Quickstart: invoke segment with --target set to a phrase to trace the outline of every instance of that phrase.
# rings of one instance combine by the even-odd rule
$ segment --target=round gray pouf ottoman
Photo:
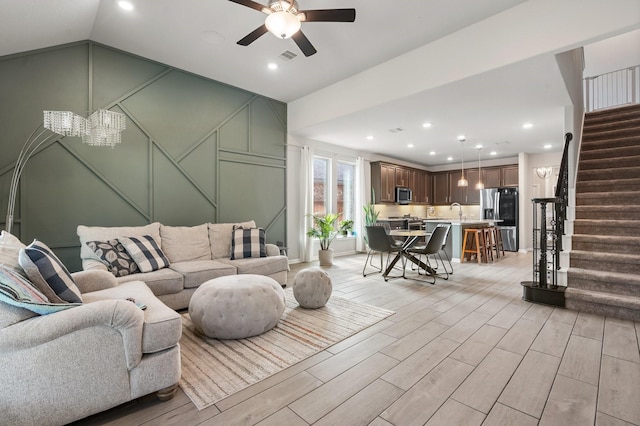
[[[300,270],[295,277],[292,285],[294,297],[301,307],[313,309],[323,307],[330,298],[332,291],[332,282],[327,272],[319,268],[314,267]]]
[[[278,322],[285,309],[285,296],[280,284],[272,278],[260,275],[243,274],[216,278],[208,281],[199,286],[192,296],[189,306],[189,314],[194,327],[200,332],[209,337],[220,339],[237,339],[249,337],[261,334],[273,328]]]

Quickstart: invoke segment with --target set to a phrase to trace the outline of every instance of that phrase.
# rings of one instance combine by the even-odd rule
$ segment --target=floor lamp
[[[11,179],[6,219],[5,228],[9,234],[12,230],[14,209],[18,186],[22,172],[29,158],[42,146],[60,136],[81,137],[83,142],[91,146],[106,146],[113,147],[121,142],[120,132],[126,128],[126,120],[124,114],[106,110],[98,109],[86,118],[69,111],[43,111],[43,122],[32,132],[19,153]]]

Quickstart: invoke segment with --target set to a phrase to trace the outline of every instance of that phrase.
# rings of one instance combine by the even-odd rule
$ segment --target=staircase
[[[574,229],[571,243],[570,264],[567,274],[566,308],[632,320],[640,322],[640,105],[623,107],[588,113],[585,117],[576,185],[576,199]]]

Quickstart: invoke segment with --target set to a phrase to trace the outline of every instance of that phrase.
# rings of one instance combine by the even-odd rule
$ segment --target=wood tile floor
[[[336,258],[332,267],[326,269],[332,277],[335,295],[394,310],[396,314],[348,339],[202,411],[198,411],[181,390],[171,401],[162,403],[149,396],[85,419],[77,424],[152,425],[224,425],[247,424],[272,425],[551,425],[640,425],[640,324],[523,302],[520,281],[531,280],[531,254],[510,253],[490,265],[454,264],[455,272],[448,281],[440,279],[433,285],[415,280],[415,272],[406,272],[410,279],[384,281],[379,273],[362,278],[363,254]],[[296,271],[311,264],[292,265],[290,283]]]

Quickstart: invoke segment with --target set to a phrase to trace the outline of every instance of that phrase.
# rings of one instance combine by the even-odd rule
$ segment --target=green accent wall
[[[20,149],[31,133],[42,121],[42,110],[70,110],[84,116],[98,107],[120,112],[127,116],[127,128],[122,134],[122,143],[114,148],[84,146],[80,138],[63,137],[43,146],[29,161],[23,172],[14,217],[14,234],[27,244],[36,238],[50,245],[71,271],[81,269],[76,228],[79,224],[94,226],[136,226],[158,221],[167,225],[190,226],[208,222],[234,222],[254,219],[259,226],[265,228],[268,242],[286,241],[286,104],[105,46],[88,41],[0,58],[0,224],[4,225],[11,175]]]

